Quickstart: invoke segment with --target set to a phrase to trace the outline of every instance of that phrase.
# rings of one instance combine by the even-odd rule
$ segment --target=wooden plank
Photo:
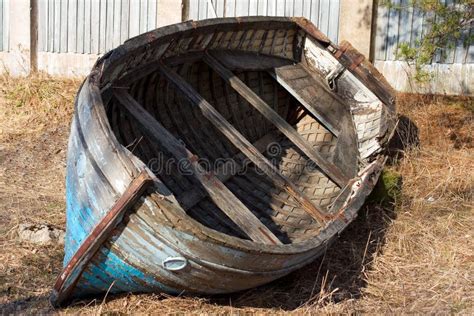
[[[235,175],[240,173],[244,167],[238,164],[236,161],[240,161],[246,157],[240,152],[231,159],[227,160],[225,164],[221,165],[220,167],[213,171],[214,175],[222,182],[224,183]],[[202,190],[194,189],[182,193],[177,199],[183,204],[184,209],[189,209],[199,203],[206,195]],[[277,137],[273,132],[264,136],[254,143],[252,145],[260,152],[265,152],[267,148],[268,144],[275,142],[279,139]]]
[[[276,186],[287,191],[293,198],[301,204],[302,208],[310,214],[314,219],[324,222],[330,219],[321,211],[290,181],[269,161],[241,134],[210,104],[201,96],[185,81],[177,74],[164,65],[160,65],[159,70],[168,80],[176,86],[191,103],[193,106],[197,106],[205,117],[225,136],[231,141],[233,145],[237,148],[271,179]]]
[[[307,71],[300,65],[298,64],[293,66],[275,68],[273,72],[269,72],[281,86],[286,90],[319,122],[334,135],[338,138],[341,128],[338,118],[339,114],[338,109],[331,108],[329,104],[319,103],[317,98],[309,98],[300,92],[302,91],[296,87],[297,81],[295,84],[296,79],[291,82],[286,76],[287,68],[299,68],[302,70]],[[311,83],[312,86],[317,87],[321,86],[308,72],[308,76],[301,79]]]
[[[129,94],[123,89],[115,89],[115,95],[118,100],[131,116],[135,118],[140,124],[140,128],[151,138],[165,148],[179,161],[187,161],[188,163],[182,165],[186,168],[198,179],[216,205],[254,241],[269,244],[281,244],[277,237],[264,225],[258,219],[228,188],[211,173],[206,172],[204,168],[198,163],[198,157],[192,153],[150,114]]]
[[[293,127],[280,116],[251,89],[236,76],[210,55],[204,55],[204,61],[222,77],[225,81],[266,118],[271,122],[289,139],[313,161],[315,162],[325,175],[341,187],[343,187],[349,181],[349,177],[335,165],[322,157],[312,146],[308,141],[301,137]]]
[[[108,238],[113,230],[121,221],[125,213],[135,204],[137,200],[143,193],[147,187],[153,183],[153,181],[146,171],[142,171],[137,178],[132,181],[126,191],[117,201],[104,217],[94,228],[84,241],[58,277],[55,283],[51,301],[56,306],[60,305],[69,298],[80,276],[90,260]]]

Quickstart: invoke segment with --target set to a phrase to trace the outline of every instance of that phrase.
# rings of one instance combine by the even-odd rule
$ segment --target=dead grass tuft
[[[169,313],[219,314],[240,313],[351,313],[355,312],[376,313],[453,313],[472,314],[474,298],[474,252],[472,230],[474,226],[473,200],[474,168],[472,139],[474,106],[472,98],[452,98],[436,96],[400,95],[399,110],[404,119],[399,132],[399,156],[387,168],[379,189],[359,212],[359,216],[325,253],[323,257],[303,269],[265,286],[240,293],[211,297],[176,297],[160,294],[130,294],[85,300],[57,312],[90,314]],[[66,145],[75,94],[80,82],[76,80],[60,80],[41,76],[22,79],[0,77],[0,147],[0,309],[4,312],[52,312],[46,297],[61,267],[62,249],[58,246],[42,247],[19,243],[16,237],[16,226],[23,221],[64,225],[64,169]]]

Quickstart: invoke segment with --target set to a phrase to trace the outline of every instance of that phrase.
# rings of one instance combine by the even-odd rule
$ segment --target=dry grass
[[[124,295],[80,302],[57,312],[86,313],[217,313],[281,313],[291,311],[295,313],[337,313],[341,312],[396,313],[428,312],[472,314],[474,310],[474,249],[473,240],[474,214],[473,210],[474,160],[473,138],[474,106],[472,98],[423,97],[414,95],[403,95],[399,103],[399,111],[418,128],[402,129],[403,140],[416,140],[415,134],[419,134],[420,146],[415,148],[404,145],[402,157],[387,167],[386,180],[402,178],[401,191],[382,201],[383,184],[379,184],[378,191],[362,209],[358,218],[326,252],[324,256],[308,266],[280,280],[259,288],[232,295],[213,297],[173,297],[165,295]],[[18,242],[15,234],[18,223],[27,221],[64,226],[64,173],[65,153],[74,96],[80,82],[76,80],[59,80],[42,76],[26,79],[0,78],[0,305],[3,312],[53,312],[47,301],[47,295],[61,267],[62,251],[60,246],[40,247]]]

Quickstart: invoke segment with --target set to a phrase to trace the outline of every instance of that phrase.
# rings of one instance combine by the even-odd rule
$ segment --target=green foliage
[[[412,0],[405,4],[401,5],[390,1],[382,1],[381,5],[384,5],[392,9],[403,11],[412,7],[422,13],[425,17],[426,24],[428,28],[424,30],[423,38],[413,43],[400,43],[397,54],[397,58],[407,61],[409,65],[413,66],[415,69],[414,79],[419,82],[428,81],[431,77],[429,73],[425,71],[423,66],[428,65],[436,54],[440,53],[445,57],[447,48],[454,48],[456,42],[462,39],[464,47],[467,47],[474,42],[474,34],[469,34],[469,30],[474,22],[474,0],[457,0],[454,4],[446,5],[441,0]]]
[[[400,174],[393,170],[389,169],[384,169],[376,185],[373,190],[368,199],[371,202],[380,204],[393,203],[397,201],[400,197],[401,193],[401,186],[402,178]]]

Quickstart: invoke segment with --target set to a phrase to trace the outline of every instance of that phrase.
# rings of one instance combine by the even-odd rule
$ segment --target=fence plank
[[[267,4],[266,13],[265,15],[272,16],[276,16],[277,4],[277,0],[268,0]]]
[[[99,53],[100,51],[100,41],[101,25],[100,21],[101,13],[101,4],[99,0],[96,0],[91,3],[92,4],[91,9],[91,47],[90,49],[91,53]]]
[[[140,12],[140,5],[139,0],[130,0],[130,6],[129,11],[130,9],[129,22],[129,36],[130,38],[136,36],[140,33],[140,26],[139,22]]]
[[[78,0],[77,16],[76,33],[76,52],[79,53],[84,53],[84,40],[85,18],[85,0]]]
[[[311,3],[311,8],[310,19],[315,25],[319,27],[319,19],[320,5],[320,1],[318,0],[312,0]]]
[[[60,1],[55,4],[60,6],[60,14],[59,18],[60,22],[60,29],[59,31],[60,35],[60,39],[59,50],[62,54],[63,53],[68,51],[68,1]]]
[[[76,42],[77,38],[76,35],[77,30],[76,26],[77,22],[77,0],[68,0],[68,29],[67,33],[68,41],[67,47],[68,52],[76,52]]]
[[[3,47],[4,29],[4,20],[3,22],[4,11],[3,6],[4,8],[4,0],[0,0],[0,51],[3,51],[4,48]]]
[[[91,10],[92,6],[91,5],[91,1],[87,0],[85,0],[84,11],[84,41],[83,52],[86,53],[90,54],[91,52],[91,17],[92,13]]]
[[[147,26],[148,24],[147,31],[149,31],[155,29],[157,24],[156,25],[157,19],[157,1],[155,0],[148,0],[148,7]]]
[[[398,37],[400,13],[398,9],[391,7],[389,13],[388,33],[387,44],[387,51],[386,60],[395,60],[395,56],[397,51],[398,45]],[[400,0],[393,0],[394,6],[400,6]]]
[[[340,4],[339,0],[331,0],[329,6],[329,11],[328,18],[329,16],[328,26],[328,30],[326,34],[330,39],[336,42],[338,41],[338,37],[339,29],[338,27],[339,23],[339,14]]]
[[[60,52],[60,7],[60,3],[56,2],[54,2],[54,25],[53,48],[53,52]]]
[[[121,0],[121,17],[120,22],[121,20],[120,33],[120,43],[122,43],[129,38],[129,31],[130,11],[130,0]]]

